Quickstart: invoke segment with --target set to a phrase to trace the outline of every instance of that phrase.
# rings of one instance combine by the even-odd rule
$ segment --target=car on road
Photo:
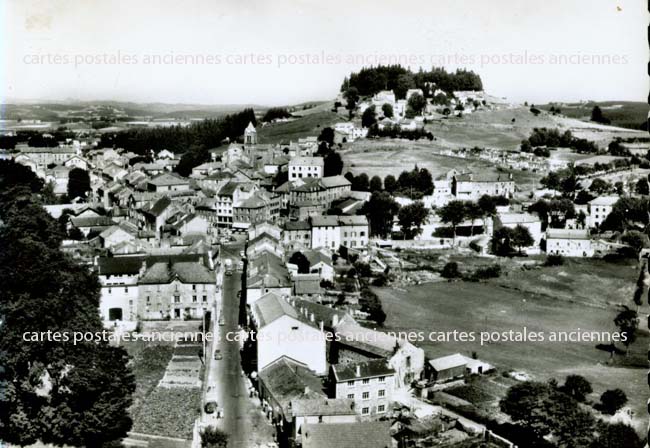
[[[223,317],[224,316],[221,316],[218,321],[219,325],[221,326],[225,325],[225,321]]]
[[[215,360],[219,360],[223,359],[223,354],[222,356],[221,350],[217,349],[216,349],[214,354],[214,358]]]
[[[237,293],[237,298],[241,298],[242,292],[240,289]]]
[[[205,403],[204,408],[204,412],[207,414],[213,414],[218,408],[218,403],[215,401],[209,401]]]

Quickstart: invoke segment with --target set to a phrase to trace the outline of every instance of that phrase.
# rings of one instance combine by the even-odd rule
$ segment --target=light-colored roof
[[[354,404],[354,400],[350,399],[340,399],[316,398],[304,399],[296,399],[291,401],[291,412],[293,416],[305,416],[328,415],[355,415]]]
[[[320,167],[324,166],[324,159],[321,157],[313,157],[301,156],[292,158],[289,162],[289,166],[320,166]]]
[[[612,206],[620,199],[618,196],[612,195],[610,196],[601,196],[594,199],[589,202],[590,205],[603,206]]]
[[[589,234],[587,229],[559,229],[547,228],[547,239],[567,239],[582,240],[586,240],[590,239]]]
[[[463,355],[457,353],[454,354],[430,360],[429,364],[438,372],[453,368],[459,367],[467,365],[467,361]]]

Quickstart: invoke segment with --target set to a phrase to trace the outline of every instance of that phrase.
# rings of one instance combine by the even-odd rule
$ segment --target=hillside
[[[604,117],[608,118],[613,126],[615,126],[637,130],[642,129],[647,129],[647,122],[649,107],[647,103],[641,102],[617,101],[606,101],[604,102],[559,103],[550,103],[539,107],[548,110],[552,107],[560,108],[562,114],[570,118],[574,118],[585,121],[589,121],[591,116],[591,112],[594,106],[599,106],[603,113]]]

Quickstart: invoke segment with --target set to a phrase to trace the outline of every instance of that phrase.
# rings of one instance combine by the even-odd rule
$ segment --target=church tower
[[[244,144],[248,146],[249,145],[256,145],[257,143],[257,133],[255,128],[252,123],[250,121],[244,132]]]

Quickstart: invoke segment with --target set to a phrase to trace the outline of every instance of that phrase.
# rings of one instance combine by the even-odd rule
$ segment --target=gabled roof
[[[336,176],[330,176],[321,178],[320,180],[322,184],[326,188],[331,188],[345,186],[351,186],[351,182],[342,175]]]
[[[148,181],[149,184],[156,186],[168,186],[189,184],[188,179],[183,178],[176,174],[167,172],[163,172],[155,176]]]
[[[167,207],[171,205],[171,200],[168,196],[164,196],[158,200],[147,210],[143,210],[147,213],[155,217],[161,215]]]
[[[584,240],[589,240],[590,238],[589,234],[587,229],[559,229],[547,228],[547,239],[561,239]]]
[[[303,398],[299,399],[291,400],[291,412],[293,416],[316,416],[349,415],[356,415],[354,408],[354,400],[350,399],[308,398]]]
[[[304,364],[286,356],[282,356],[263,368],[259,373],[259,377],[265,388],[274,400],[278,402],[284,411],[288,411],[291,401],[298,399],[311,398],[322,399],[326,398],[320,378]]]
[[[331,423],[325,424],[313,423],[306,423],[302,425],[301,430],[303,448],[392,448],[392,439],[390,433],[390,421],[370,421],[368,422],[340,423]]]
[[[259,323],[259,327],[261,328],[271,323],[282,316],[288,316],[298,320],[298,313],[287,301],[278,295],[272,292],[270,292],[259,298],[253,305],[253,312]]]
[[[467,365],[467,361],[465,357],[458,353],[450,355],[430,360],[429,363],[433,369],[439,372],[445,370],[459,367]]]

